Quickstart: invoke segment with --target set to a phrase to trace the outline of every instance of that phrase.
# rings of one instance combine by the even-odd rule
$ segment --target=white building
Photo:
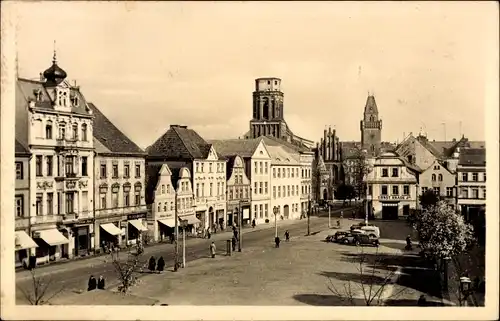
[[[135,243],[141,237],[141,233],[146,231],[146,219],[147,209],[145,201],[145,161],[146,153],[134,143],[122,132],[93,104],[88,104],[94,114],[94,129],[93,133],[95,152],[94,174],[95,182],[94,224],[95,246],[96,250],[100,251],[112,244],[121,247]]]
[[[309,209],[310,200],[314,200],[312,193],[312,167],[314,159],[314,152],[300,152],[301,177],[301,213],[306,216]]]
[[[376,218],[389,219],[396,219],[403,215],[408,215],[411,209],[416,209],[418,200],[418,171],[393,152],[386,152],[369,161],[372,163],[371,169],[366,178],[368,198],[371,202],[370,206],[374,209],[374,214]]]
[[[271,215],[274,216],[272,211],[276,206],[278,210],[278,219],[299,219],[301,216],[301,209],[300,205],[301,199],[301,168],[300,159],[297,158],[296,155],[290,154],[281,146],[266,146],[271,158],[271,190],[272,194],[271,203]]]
[[[66,72],[59,67],[54,53],[53,65],[41,75],[41,79],[36,81],[18,78],[16,90],[16,138],[23,146],[28,146],[32,155],[29,168],[30,176],[30,195],[29,200],[30,232],[37,243],[36,254],[38,263],[43,263],[65,257],[70,258],[83,252],[89,254],[94,245],[92,218],[93,188],[93,136],[92,113],[78,87],[71,85],[66,79]]]
[[[419,184],[420,188],[419,195],[421,195],[428,190],[432,190],[437,195],[446,200],[455,208],[455,204],[456,196],[455,187],[456,175],[448,169],[445,162],[440,161],[436,159],[429,167],[422,171],[422,172],[419,176]]]
[[[464,148],[459,150],[459,160],[457,170],[457,187],[458,191],[457,200],[458,209],[467,221],[473,221],[477,219],[480,214],[482,208],[484,208],[486,204],[486,153],[485,149]]]
[[[250,214],[249,221],[255,219],[257,224],[264,223],[266,219],[270,219],[273,215],[271,207],[271,158],[262,137],[261,138],[249,139],[214,140],[210,141],[214,146],[217,151],[217,153],[227,158],[230,158],[237,155],[243,159],[244,163],[245,176],[250,180]],[[232,221],[232,217],[228,217],[226,223]]]
[[[171,125],[169,130],[166,133],[156,140],[154,144],[147,148],[148,156],[148,165],[168,164],[170,169],[186,167],[189,168],[192,174],[192,182],[195,195],[196,218],[200,220],[202,229],[213,229],[216,223],[220,218],[224,219],[226,214],[226,164],[224,159],[219,159],[216,150],[212,145],[208,143],[192,129],[188,129],[187,126]]]

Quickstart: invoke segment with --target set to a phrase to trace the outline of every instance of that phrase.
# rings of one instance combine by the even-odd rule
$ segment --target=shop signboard
[[[136,214],[131,214],[127,215],[127,219],[130,220],[137,219],[146,218],[146,213],[134,213]]]

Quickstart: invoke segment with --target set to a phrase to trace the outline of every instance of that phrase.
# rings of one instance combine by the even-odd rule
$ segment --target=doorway
[[[290,206],[286,205],[284,207],[284,218],[287,219],[289,218],[289,207]]]
[[[382,207],[382,219],[387,220],[397,220],[398,218],[398,203],[390,203],[386,204],[383,204]]]

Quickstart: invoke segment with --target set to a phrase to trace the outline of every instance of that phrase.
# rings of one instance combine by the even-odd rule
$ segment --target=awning
[[[165,218],[167,219],[159,220],[157,221],[164,225],[168,227],[175,227],[175,218]]]
[[[40,238],[44,241],[51,246],[65,244],[69,243],[69,240],[61,233],[56,229],[50,229],[46,230],[42,230],[35,232],[35,236],[37,233],[39,238]]]
[[[33,248],[39,247],[38,246],[28,234],[24,231],[16,231],[15,234],[15,249],[18,250]]]
[[[138,231],[146,231],[148,230],[147,227],[144,226],[141,221],[136,219],[137,220],[129,220],[128,223],[129,223],[135,227]]]
[[[115,224],[111,223],[107,223],[105,224],[101,224],[100,227],[102,227],[105,231],[114,236],[115,236],[123,234],[122,230],[118,228]]]
[[[189,215],[187,216],[179,217],[179,220],[183,221],[187,220],[187,224],[192,225],[197,224],[202,222],[194,215]]]

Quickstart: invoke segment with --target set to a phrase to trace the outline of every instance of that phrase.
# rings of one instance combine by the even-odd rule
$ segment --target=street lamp
[[[179,254],[178,241],[179,224],[178,219],[179,221],[178,214],[178,195],[176,190],[175,192],[175,243],[174,262],[174,271],[175,273],[178,269],[179,265],[179,257],[178,259]]]
[[[464,276],[460,278],[460,287],[459,300],[460,306],[467,306],[467,299],[470,294],[471,290],[471,281],[469,277]]]
[[[236,212],[238,224],[238,252],[240,252],[242,251],[241,246],[241,242],[242,238],[241,231],[242,217],[243,211],[241,207],[241,201],[240,199],[238,203],[239,207],[236,209],[235,213]]]
[[[273,211],[275,218],[275,237],[278,237],[277,220],[277,216],[279,212],[279,208],[276,206],[274,206]]]
[[[308,205],[307,222],[307,235],[310,235],[310,222],[311,206],[311,202],[310,197],[309,195],[308,201]]]

